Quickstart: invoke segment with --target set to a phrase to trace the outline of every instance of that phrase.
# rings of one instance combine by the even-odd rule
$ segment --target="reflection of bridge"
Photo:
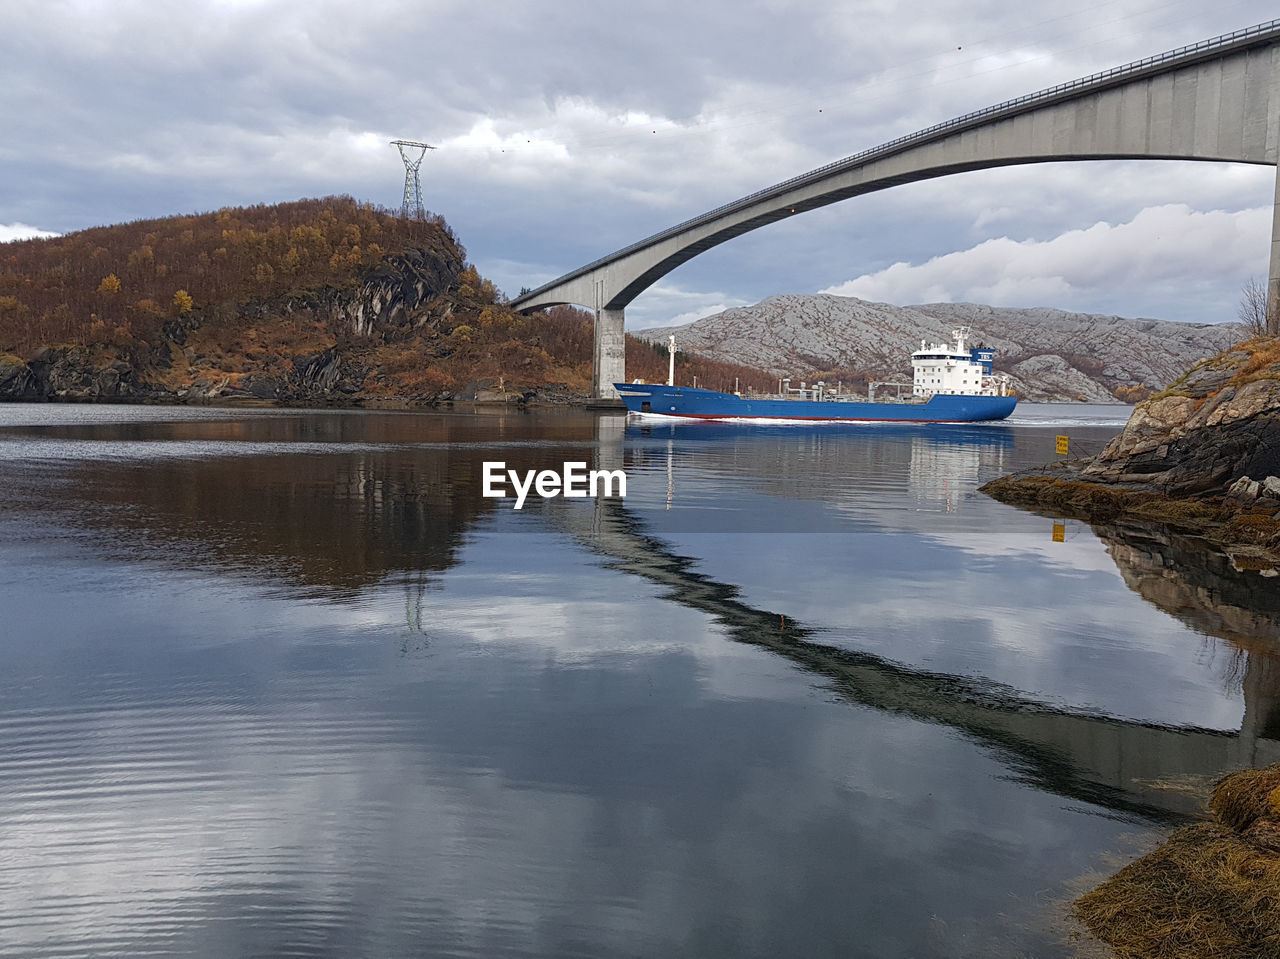
[[[1044,705],[999,684],[906,667],[875,655],[821,644],[813,631],[776,612],[753,608],[742,601],[735,586],[708,578],[693,569],[695,560],[674,554],[666,544],[645,532],[643,521],[616,500],[599,500],[594,508],[567,508],[557,499],[548,510],[549,516],[586,546],[610,559],[613,568],[637,575],[666,589],[668,598],[706,614],[723,626],[733,640],[767,649],[828,680],[841,695],[860,705],[953,727],[974,740],[997,751],[1019,776],[1040,788],[1122,812],[1164,821],[1198,814],[1200,798],[1166,786],[1183,778],[1206,781],[1237,769],[1280,762],[1280,663],[1263,654],[1250,654],[1243,679],[1245,714],[1242,730],[1236,733],[1189,727],[1170,727]],[[596,467],[615,468],[618,443],[601,433]]]
[[[571,272],[513,301],[520,310],[573,302],[596,310],[594,394],[602,398],[616,395],[610,384],[624,379],[624,307],[643,291],[685,261],[734,237],[801,212],[899,184],[984,168],[1049,161],[1134,158],[1181,159],[1276,164],[1280,149],[1280,19],[1029,95],[943,123],[798,176],[693,218]],[[1269,286],[1272,305],[1280,295],[1280,183],[1278,179],[1276,224],[1272,238]]]

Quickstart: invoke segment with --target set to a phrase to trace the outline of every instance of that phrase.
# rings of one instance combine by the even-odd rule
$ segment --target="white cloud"
[[[720,302],[672,317],[668,323],[661,323],[660,326],[678,326],[694,322],[699,319],[720,313],[730,308],[728,304]]]
[[[588,3],[539,0],[513,4],[366,0],[357,18],[339,0],[201,0],[159,7],[136,0],[63,5],[11,0],[0,9],[0,84],[15,94],[0,103],[0,182],[22,185],[3,198],[2,217],[64,231],[131,219],[336,193],[397,207],[405,172],[388,139],[424,139],[440,147],[422,165],[425,206],[446,217],[483,273],[502,264],[530,264],[531,270],[492,278],[510,292],[549,278],[742,195],[938,121],[1275,15],[1268,1],[1236,0],[1209,9],[1195,0],[1118,0],[1105,6],[1029,14],[1016,0],[938,0],[922,18],[892,0],[816,1],[801,16],[780,0],[708,0],[695,9],[675,0],[644,0],[601,16]],[[683,290],[707,290],[698,303],[636,303],[646,326],[782,292],[803,292],[900,261],[913,264],[1002,235],[1043,241],[1096,220],[1121,224],[1145,208],[1176,200],[1198,211],[1252,207],[1273,196],[1262,171],[1149,164],[1047,164],[1033,170],[990,171],[903,186],[737,239],[721,255],[699,256],[678,274]],[[1241,271],[1234,267],[1202,301],[1230,299]],[[1036,289],[1047,297],[1059,288],[1050,278]],[[1186,294],[1165,304],[1177,316]]]
[[[1181,203],[1146,208],[1126,223],[1099,222],[1088,228],[1069,231],[1047,240],[1014,240],[1006,236],[986,240],[972,247],[915,264],[902,262],[827,288],[820,292],[894,303],[967,301],[1014,306],[1061,305],[1093,292],[1123,285],[1152,285],[1220,274],[1266,273],[1265,257],[1272,210],[1260,207],[1231,212],[1220,210],[1198,212]]]
[[[20,222],[11,224],[0,224],[0,243],[39,237],[53,237],[61,235],[55,232],[45,231]]]
[[[731,296],[722,291],[711,291],[705,292],[690,290],[669,282],[659,282],[626,308],[627,327],[634,330],[681,325],[734,307],[746,305],[749,301]]]

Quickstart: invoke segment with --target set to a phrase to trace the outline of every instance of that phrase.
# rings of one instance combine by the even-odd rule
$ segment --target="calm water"
[[[1026,407],[1004,425],[962,427],[642,428],[582,413],[400,414],[0,406],[0,955],[9,956],[869,956],[1066,956],[1053,902],[1072,896],[1071,882],[1196,811],[1203,785],[1224,770],[1280,759],[1280,588],[1188,543],[1131,529],[1055,521],[998,504],[975,491],[989,477],[1051,459],[1058,432],[1089,453],[1120,429],[1125,408]],[[484,460],[527,471],[575,460],[628,472],[627,500],[530,502],[521,512],[480,494]]]

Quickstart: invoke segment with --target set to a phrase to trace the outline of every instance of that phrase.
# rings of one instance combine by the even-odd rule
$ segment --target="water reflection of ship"
[[[727,423],[690,421],[651,425],[632,422],[611,427],[625,433],[630,466],[640,469],[657,465],[669,476],[668,504],[674,499],[679,483],[679,460],[688,454],[703,469],[724,469],[755,477],[751,484],[760,491],[790,499],[822,499],[836,508],[860,504],[880,480],[904,487],[915,508],[952,511],[979,485],[978,477],[1004,473],[1015,443],[1013,430],[1007,426],[950,424],[878,424],[840,427],[829,425],[746,426]],[[859,483],[814,484],[815,466],[824,476],[858,478]]]
[[[1014,433],[1011,427],[995,424],[914,424],[884,423],[849,424],[798,423],[782,425],[746,425],[715,421],[635,422],[622,417],[612,417],[618,422],[616,427],[630,437],[669,437],[682,440],[718,442],[741,439],[762,441],[772,437],[789,437],[822,438],[844,443],[864,443],[869,439],[882,440],[886,438],[928,438],[952,443],[985,446],[1012,446]]]
[[[1012,449],[1012,440],[1005,444],[981,443],[972,438],[962,441],[939,442],[931,437],[914,436],[911,442],[910,476],[911,480],[911,496],[916,506],[942,507],[947,513],[955,510],[965,497],[980,485],[979,477],[985,473],[1005,473],[1005,454]]]

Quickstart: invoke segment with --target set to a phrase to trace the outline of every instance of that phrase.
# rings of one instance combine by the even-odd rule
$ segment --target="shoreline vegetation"
[[[1133,861],[1093,890],[1074,900],[1073,915],[1096,937],[1109,945],[1120,959],[1256,959],[1280,955],[1280,763],[1266,768],[1239,771],[1216,783],[1209,804],[1211,820],[1181,827],[1154,851]]]

